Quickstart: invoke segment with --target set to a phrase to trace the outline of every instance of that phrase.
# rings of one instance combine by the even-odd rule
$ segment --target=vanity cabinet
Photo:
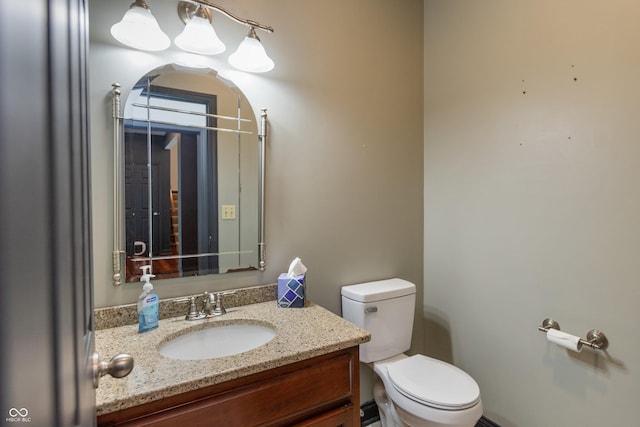
[[[355,427],[360,425],[359,408],[359,363],[358,346],[342,350],[184,393],[141,405],[98,416],[98,426],[153,426],[164,427],[187,426],[191,427],[210,426],[223,427],[278,426],[320,427]]]

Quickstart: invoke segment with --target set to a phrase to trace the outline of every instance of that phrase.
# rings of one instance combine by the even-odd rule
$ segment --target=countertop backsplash
[[[99,330],[134,324],[138,323],[137,303],[96,309],[94,313],[95,315],[95,330]],[[234,294],[224,295],[224,304],[225,308],[229,308],[264,302],[277,299],[277,284],[271,284],[252,287],[236,289]],[[188,302],[180,303],[173,301],[177,298],[159,300],[159,319],[164,319],[176,317],[184,315],[188,312]],[[193,295],[188,295],[184,297],[189,297]]]

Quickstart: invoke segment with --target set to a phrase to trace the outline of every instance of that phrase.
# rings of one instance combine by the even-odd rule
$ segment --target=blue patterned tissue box
[[[279,307],[290,308],[299,308],[304,307],[304,281],[305,275],[299,275],[294,278],[288,277],[287,273],[282,273],[278,278],[278,297],[277,302]]]

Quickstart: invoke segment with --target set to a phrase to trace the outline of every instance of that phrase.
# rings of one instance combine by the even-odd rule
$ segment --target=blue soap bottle
[[[153,286],[150,281],[151,278],[156,276],[149,273],[150,265],[140,267],[143,271],[140,281],[144,282],[143,291],[138,300],[137,306],[139,326],[138,331],[140,333],[152,330],[158,328],[158,316],[159,312],[158,305],[158,298],[157,294],[151,293]]]

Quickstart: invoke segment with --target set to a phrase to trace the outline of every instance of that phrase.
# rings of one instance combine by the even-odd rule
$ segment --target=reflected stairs
[[[178,191],[173,191],[172,189],[170,198],[171,202],[171,242],[172,254],[176,255],[178,254],[179,236],[178,213],[178,204],[179,198]]]

